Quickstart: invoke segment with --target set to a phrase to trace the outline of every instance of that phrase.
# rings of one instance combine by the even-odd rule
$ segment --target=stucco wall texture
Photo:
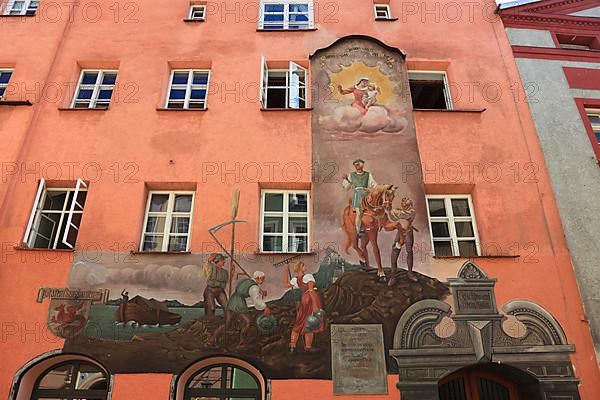
[[[412,3],[391,0],[392,13],[400,18],[394,22],[375,22],[371,1],[349,0],[319,4],[315,32],[256,32],[257,20],[244,13],[257,8],[257,0],[225,1],[217,4],[203,23],[183,23],[190,3],[185,0],[163,2],[140,0],[131,8],[120,2],[118,17],[110,7],[115,2],[103,1],[94,3],[102,10],[99,19],[81,16],[86,4],[81,2],[70,19],[67,6],[52,3],[62,11],[59,18],[8,18],[0,22],[0,65],[16,69],[12,81],[23,90],[16,97],[32,99],[32,107],[0,107],[0,156],[3,166],[0,188],[0,285],[2,322],[0,376],[0,397],[6,398],[15,372],[32,358],[63,345],[45,329],[49,306],[35,302],[39,287],[65,287],[71,266],[72,252],[18,249],[29,217],[39,178],[71,182],[80,176],[91,181],[76,252],[130,250],[139,244],[147,188],[158,183],[183,182],[197,190],[191,250],[200,253],[213,244],[206,230],[230,214],[231,188],[242,189],[241,209],[249,223],[239,229],[238,239],[242,244],[257,242],[260,183],[243,175],[244,167],[254,162],[261,166],[261,183],[311,182],[311,112],[261,112],[257,97],[261,55],[272,60],[305,60],[315,51],[348,34],[366,34],[405,51],[409,69],[446,70],[455,90],[453,101],[456,109],[481,109],[485,112],[415,112],[415,123],[427,193],[472,193],[483,256],[474,260],[492,277],[498,278],[496,293],[499,306],[513,299],[526,299],[542,305],[558,320],[576,351],[572,356],[583,400],[594,400],[600,392],[600,380],[592,341],[538,136],[526,102],[512,95],[522,85],[501,21],[492,14],[496,4],[490,0],[461,9],[460,17],[434,0]],[[206,113],[157,111],[164,103],[170,65],[211,65],[211,92]],[[108,111],[64,111],[81,68],[119,68],[118,94]],[[170,375],[116,375],[112,400],[166,400],[169,395]],[[333,399],[331,381],[272,381],[272,399]],[[434,260],[435,273],[454,271],[465,259]],[[368,397],[397,399],[396,377],[389,376],[389,395]],[[292,178],[284,166],[294,164],[301,172],[300,178]],[[576,181],[581,168],[573,164],[569,179]]]

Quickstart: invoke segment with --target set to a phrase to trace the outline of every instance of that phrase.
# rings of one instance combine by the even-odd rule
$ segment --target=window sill
[[[307,252],[273,252],[255,251],[254,253],[255,255],[264,256],[274,256],[272,255],[279,256],[286,256],[284,255],[291,256],[306,255],[308,256],[317,254],[318,253],[313,251]]]
[[[0,106],[32,106],[32,105],[31,101],[27,100],[0,100]]]
[[[308,108],[262,108],[259,110],[267,112],[276,111],[287,111],[298,112],[307,111],[311,111],[314,109],[312,107]]]
[[[15,18],[19,17],[30,18],[35,17],[35,13],[34,15],[10,15],[6,14],[8,15],[0,15],[0,18]]]
[[[207,108],[201,109],[187,109],[167,108],[156,108],[156,111],[160,111],[175,112],[203,112],[207,111]]]
[[[509,259],[518,258],[521,256],[519,255],[485,255],[481,256],[433,256],[434,259],[494,259],[498,258],[503,259]]]
[[[109,110],[109,108],[77,108],[63,107],[59,107],[58,110],[61,111],[85,111],[100,112],[104,112]]]
[[[319,29],[317,28],[310,28],[290,29],[273,29],[257,28],[256,31],[259,32],[305,32],[316,31]]]
[[[191,251],[180,252],[168,251],[164,252],[158,251],[136,251],[132,250],[131,249],[130,254],[135,255],[145,254],[150,255],[187,255],[191,254]]]
[[[198,23],[205,22],[205,20],[203,19],[193,19],[187,18],[182,20],[185,22],[189,22]]]
[[[487,108],[475,108],[471,109],[467,108],[461,109],[426,109],[416,108],[412,110],[418,112],[438,112],[459,113],[482,113],[487,110],[485,109]]]
[[[59,252],[63,252],[70,253],[75,252],[75,249],[58,249],[38,248],[32,248],[21,246],[15,246],[14,248],[15,250],[24,251],[46,251]]]
[[[388,22],[393,22],[398,20],[398,18],[396,17],[387,18],[383,18],[379,17],[378,19],[376,16],[375,21]]]

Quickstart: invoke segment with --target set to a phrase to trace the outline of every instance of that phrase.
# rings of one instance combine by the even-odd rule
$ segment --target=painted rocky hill
[[[295,307],[288,297],[270,304],[272,314],[278,321],[277,329],[272,333],[266,335],[259,333],[255,326],[251,327],[249,334],[252,344],[244,349],[237,349],[239,330],[233,329],[218,340],[219,350],[207,349],[206,342],[213,330],[223,322],[223,318],[203,318],[191,321],[167,333],[150,333],[137,335],[130,341],[121,341],[98,339],[79,336],[66,341],[65,350],[90,355],[106,364],[113,373],[159,372],[168,373],[178,372],[197,359],[213,354],[229,354],[246,359],[261,368],[268,377],[275,379],[301,378],[330,379],[330,342],[329,329],[315,337],[314,346],[322,350],[316,353],[303,353],[301,340],[296,353],[290,355],[288,348],[291,327],[295,318]],[[411,304],[424,299],[443,299],[450,293],[447,285],[435,279],[420,274],[416,284],[406,279],[406,271],[398,271],[398,283],[392,288],[377,282],[376,271],[351,268],[336,279],[334,283],[321,290],[328,323],[352,323],[361,324],[383,323],[386,352],[391,346],[396,325],[401,315]],[[254,317],[260,316],[260,312],[252,311]]]

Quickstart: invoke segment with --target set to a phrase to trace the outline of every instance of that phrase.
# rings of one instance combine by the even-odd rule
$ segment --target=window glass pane
[[[434,252],[435,256],[452,256],[452,249],[451,242],[449,241],[434,241]]]
[[[0,97],[1,97],[3,96],[6,89],[5,87],[0,87]]]
[[[268,86],[271,87],[278,87],[285,88],[287,84],[287,71],[269,71],[268,74]]]
[[[170,101],[167,106],[167,108],[176,108],[180,109],[184,108],[184,103],[182,102],[172,102]]]
[[[96,71],[93,71],[89,72],[85,72],[83,73],[83,77],[81,83],[82,84],[95,84],[98,76],[98,72]]]
[[[237,389],[258,389],[258,385],[254,377],[245,371],[237,368],[233,368],[232,388]],[[240,399],[236,397],[236,400]]]
[[[289,233],[308,233],[308,223],[307,218],[303,217],[290,217],[288,223],[288,229]]]
[[[162,249],[163,237],[161,236],[149,235],[145,235],[143,244],[142,249],[144,251],[161,251]]]
[[[83,190],[80,190],[77,196],[77,202],[74,209],[77,211],[81,211],[84,209],[82,208],[85,204],[85,203],[87,196],[87,191]],[[79,206],[80,204],[81,206],[81,207]]]
[[[172,252],[182,251],[186,251],[187,243],[187,236],[178,236],[176,237],[171,237],[169,240],[169,246],[168,251],[174,251]]]
[[[280,236],[264,236],[263,239],[263,251],[283,251],[282,246],[283,238]]]
[[[90,102],[88,101],[79,101],[75,103],[75,108],[89,108]]]
[[[458,243],[460,256],[469,257],[473,256],[477,256],[477,252],[476,245],[475,241],[459,241]]]
[[[308,15],[302,14],[293,14],[291,15],[290,16],[290,22],[308,22],[309,20]]]
[[[73,384],[72,380],[74,371],[74,366],[69,364],[60,366],[48,372],[41,380],[38,386],[39,389],[66,389],[73,388]]]
[[[288,247],[287,251],[290,252],[306,252],[307,250],[307,237],[303,236],[291,236],[289,237],[288,238]]]
[[[93,90],[89,89],[81,89],[78,91],[78,95],[77,98],[80,99],[88,99],[88,100],[92,98]]]
[[[208,78],[209,74],[205,72],[195,72],[193,78],[193,84],[200,84],[204,85],[208,83]]]
[[[107,384],[106,379],[103,373],[95,366],[86,364],[81,364],[79,370],[75,384],[75,389],[91,389],[98,390],[107,389]]]
[[[189,108],[194,109],[204,109],[205,107],[205,103],[202,99],[202,101],[190,101],[189,106]]]
[[[113,91],[112,89],[108,90],[104,89],[105,90],[100,90],[98,94],[98,99],[103,100],[110,100],[112,95]]]
[[[9,81],[12,74],[12,72],[2,71],[4,72],[0,72],[0,84],[7,84]]]
[[[265,4],[264,10],[266,11],[264,12],[284,12],[284,5],[282,4]]]
[[[202,371],[195,376],[188,382],[188,388],[199,389],[205,388],[206,389],[213,388],[217,389],[221,388],[222,372],[223,368],[219,366]]]
[[[432,222],[432,233],[433,237],[448,237],[450,236],[448,224],[447,222]]]
[[[600,125],[600,115],[594,115],[590,114],[589,116],[588,114],[588,118],[591,124],[596,125]],[[2,83],[1,79],[0,82],[1,83]]]
[[[307,212],[307,207],[308,203],[307,194],[290,193],[289,196],[289,212]]]
[[[187,84],[189,75],[190,74],[186,71],[182,72],[174,72],[173,75],[172,84]]]
[[[188,233],[189,231],[190,219],[189,217],[175,217],[172,219],[171,228],[171,233]]]
[[[184,100],[186,95],[186,90],[184,89],[171,89],[169,97],[169,99],[176,100]]]
[[[191,99],[200,99],[204,100],[206,97],[206,90],[202,89],[203,90],[192,90],[191,93]]]
[[[105,73],[103,76],[102,84],[105,85],[114,85],[116,80],[116,73]]]
[[[264,211],[276,211],[283,212],[283,193],[266,193],[265,196],[264,207]]]
[[[191,195],[176,195],[175,198],[174,212],[189,212],[191,211],[192,201],[193,196]]]
[[[453,214],[455,216],[471,216],[469,208],[469,204],[467,199],[451,199]]]
[[[475,237],[474,232],[472,224],[469,220],[468,222],[455,222],[455,226],[457,237]]]
[[[168,203],[169,195],[167,194],[152,194],[150,206],[149,211],[152,212],[166,212]]]
[[[146,232],[151,233],[163,233],[165,227],[166,217],[149,216],[147,221],[146,228]]]
[[[290,4],[290,12],[298,12],[307,13],[308,11],[308,4]]]
[[[266,216],[264,217],[263,232],[266,233],[283,233],[283,217],[278,217]]]
[[[429,210],[430,216],[435,217],[442,217],[446,216],[446,212],[444,203],[444,199],[428,199]]]
[[[62,210],[64,206],[65,202],[67,198],[67,191],[48,191],[47,190],[43,208],[45,210]]]

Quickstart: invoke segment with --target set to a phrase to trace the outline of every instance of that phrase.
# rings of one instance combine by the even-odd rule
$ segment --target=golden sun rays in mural
[[[352,87],[357,84],[360,78],[368,78],[370,82],[375,84],[380,88],[381,92],[377,97],[379,103],[385,105],[390,103],[395,97],[393,90],[395,85],[387,75],[383,74],[377,66],[369,67],[360,61],[356,61],[348,67],[343,67],[342,71],[331,75],[330,89],[333,97],[342,102],[347,101],[348,97],[339,93],[338,88],[338,84],[345,88]]]

